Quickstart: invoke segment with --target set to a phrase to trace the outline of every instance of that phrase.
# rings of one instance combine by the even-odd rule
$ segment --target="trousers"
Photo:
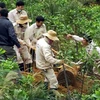
[[[55,74],[53,69],[46,69],[48,70],[44,70],[43,73],[45,77],[45,80],[43,81],[48,82],[50,83],[50,88],[53,89],[57,89],[58,87],[58,81]]]

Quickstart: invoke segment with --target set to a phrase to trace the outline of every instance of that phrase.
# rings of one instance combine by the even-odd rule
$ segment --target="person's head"
[[[89,36],[90,35],[84,34],[82,43],[85,47],[86,46],[92,42],[92,38]]]
[[[33,20],[29,19],[27,15],[21,15],[20,18],[16,21],[17,25],[18,23],[20,27],[22,27],[26,28],[28,23],[32,21]]]
[[[8,10],[7,9],[3,9],[1,10],[0,11],[0,16],[3,17],[8,17]]]
[[[54,41],[59,41],[58,36],[57,38],[57,33],[55,31],[51,30],[50,30],[46,33],[42,35],[45,36],[49,41],[50,46]]]
[[[0,10],[4,9],[6,6],[4,2],[0,2]]]
[[[23,1],[19,0],[21,1],[17,1],[16,4],[17,11],[20,12],[24,9],[24,5],[25,5]]]
[[[36,23],[37,27],[41,27],[44,21],[45,21],[44,17],[40,16],[37,16],[36,19]]]

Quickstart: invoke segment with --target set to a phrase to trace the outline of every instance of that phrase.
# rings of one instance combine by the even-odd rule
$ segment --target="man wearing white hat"
[[[17,56],[17,60],[20,67],[20,71],[21,69],[23,72],[24,68],[24,63],[26,65],[27,69],[27,71],[30,71],[31,63],[32,63],[32,59],[27,46],[25,42],[24,41],[24,35],[26,28],[27,30],[28,25],[27,24],[32,21],[30,19],[29,20],[27,15],[26,15],[21,15],[19,20],[16,21],[17,24],[16,24],[14,28],[15,28],[15,30],[18,40],[20,43],[22,50],[19,54],[17,47],[16,49],[16,46],[14,46],[14,48],[16,52]]]
[[[65,62],[62,60],[60,60],[53,57],[53,53],[51,49],[51,45],[54,41],[58,41],[59,40],[57,36],[57,33],[55,31],[51,30],[50,29],[47,33],[43,34],[44,37],[38,40],[36,46],[36,67],[42,70],[44,74],[45,78],[45,82],[49,82],[50,84],[50,89],[56,90],[58,87],[58,82],[55,74],[53,68],[53,64],[62,64]]]

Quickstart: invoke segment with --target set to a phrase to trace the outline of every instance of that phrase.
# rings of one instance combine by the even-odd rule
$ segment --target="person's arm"
[[[8,14],[8,18],[12,23],[14,27],[16,24],[17,24],[15,20],[12,12],[9,12]]]
[[[21,44],[26,44],[24,40],[18,38],[18,40],[20,43]]]
[[[75,40],[79,42],[83,41],[83,38],[76,35],[74,35],[68,34],[67,37],[67,39],[71,39]]]
[[[52,64],[63,64],[65,62],[63,60],[59,60],[53,57],[52,54],[51,48],[49,46],[47,47],[43,47],[43,53],[46,61]]]
[[[45,23],[44,25],[43,23],[44,27],[44,33],[46,33],[47,32],[46,27]]]
[[[76,35],[72,35],[72,38],[77,41],[79,42],[83,41],[83,38]]]
[[[86,46],[86,50],[89,55],[92,55],[92,53],[94,49],[95,46],[96,48],[96,45],[93,41],[93,39],[91,43],[90,43]]]
[[[100,54],[100,47],[96,47],[97,52]]]
[[[15,32],[14,28],[11,22],[9,22],[8,25],[8,32],[9,36],[15,45],[19,48],[20,48],[20,44],[19,43],[16,35]]]
[[[26,29],[24,37],[24,40],[27,46],[31,48],[32,46],[32,44],[30,40],[30,37],[33,36],[33,26],[32,25]]]

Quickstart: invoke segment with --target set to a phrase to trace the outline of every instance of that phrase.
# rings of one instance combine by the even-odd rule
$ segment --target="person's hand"
[[[22,45],[26,44],[24,40],[20,39],[18,39],[19,43]]]
[[[35,47],[34,46],[30,46],[29,48],[35,50]]]
[[[71,34],[67,34],[66,39],[71,39],[72,37],[72,35]]]
[[[27,44],[23,41],[20,41],[20,44],[25,45],[23,44]]]
[[[59,64],[64,64],[64,60],[60,60]]]
[[[21,46],[19,49],[18,47],[19,52],[23,51],[22,50]]]

